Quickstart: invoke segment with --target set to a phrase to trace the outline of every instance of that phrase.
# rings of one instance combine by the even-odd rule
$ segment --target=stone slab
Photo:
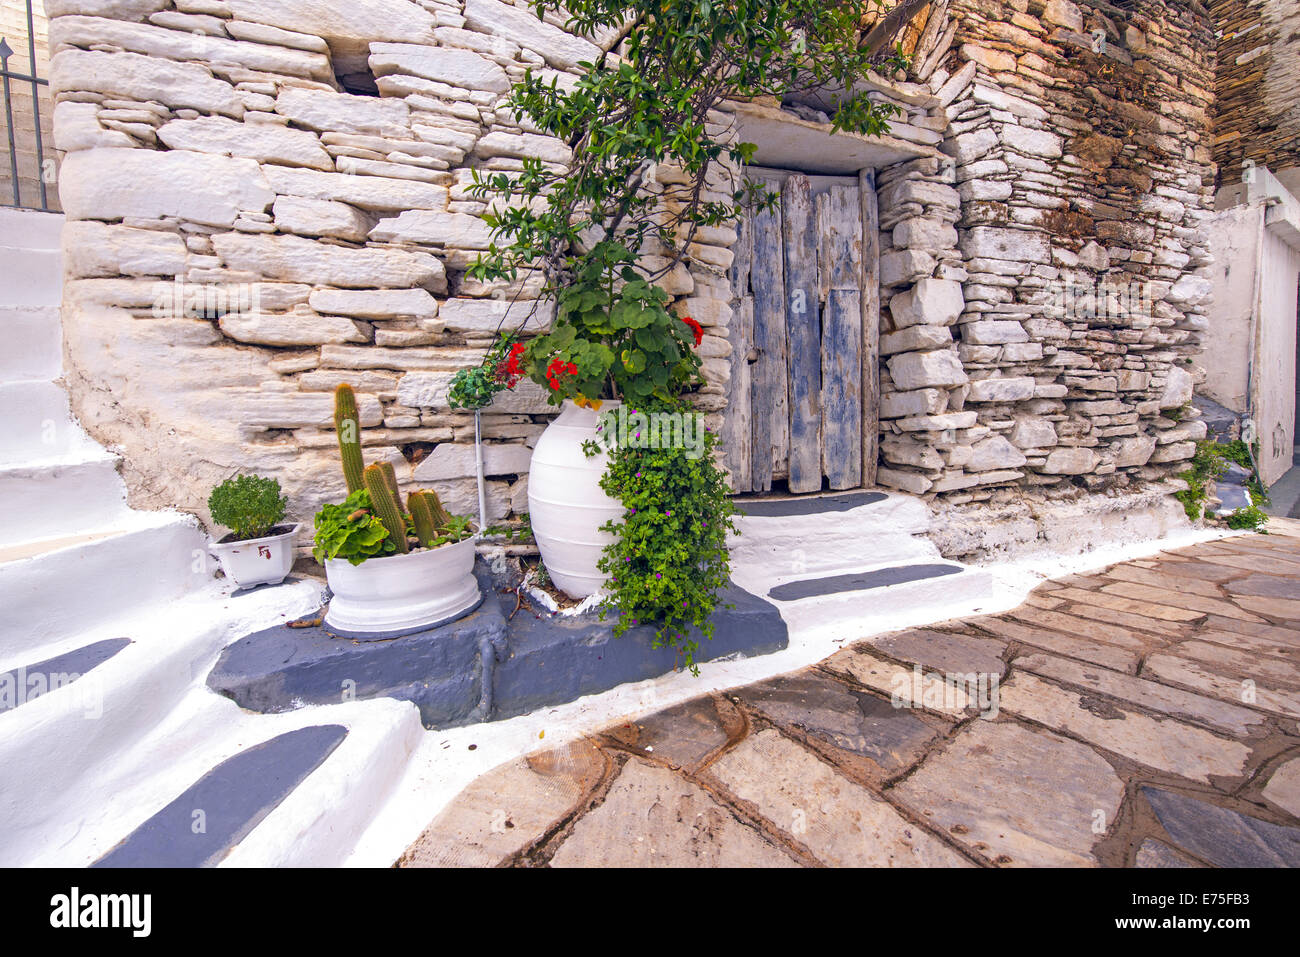
[[[795,867],[798,861],[741,821],[700,787],[678,776],[674,772],[633,759],[628,762],[600,805],[581,818],[550,860],[551,867]]]
[[[853,688],[842,682],[814,672],[801,672],[749,686],[736,692],[742,703],[782,727],[806,735],[812,745],[876,784],[908,767],[941,732],[942,724],[920,718],[915,710],[896,708],[889,700]]]
[[[1170,791],[1144,786],[1141,791],[1175,845],[1203,860],[1221,867],[1300,867],[1300,827],[1285,827]]]
[[[532,845],[566,817],[576,811],[608,771],[610,763],[590,741],[584,740],[527,756],[498,767],[475,779],[431,822],[398,862],[398,867],[492,867]]]
[[[863,787],[837,774],[831,767],[775,730],[768,729],[745,740],[712,765],[708,773],[738,798],[755,806],[759,814],[804,846],[825,865],[850,867],[969,866],[962,856],[929,833],[905,819],[895,808]]]
[[[515,605],[513,591],[501,595],[500,589],[514,584],[494,579],[481,560],[474,571],[485,599],[479,607],[454,622],[391,640],[353,640],[331,636],[323,627],[293,628],[281,625],[246,636],[225,649],[208,677],[208,686],[251,711],[274,713],[309,705],[386,696],[415,703],[426,728],[442,728],[518,715],[670,672],[680,664],[671,648],[652,648],[653,628],[639,626],[616,640],[611,622],[601,622],[596,615],[535,617],[525,610],[506,620]],[[775,606],[731,584],[721,593],[722,603],[735,606],[716,610],[714,641],[702,641],[697,661],[769,653],[787,647],[788,631]]]
[[[976,721],[964,728],[941,753],[934,755],[892,792],[934,827],[994,863],[1009,866],[1095,866],[1093,848],[1117,814],[1124,791],[1122,782],[1106,760],[1084,745],[1047,732],[1032,731],[1013,723]]]
[[[1071,734],[1141,764],[1192,780],[1209,783],[1212,776],[1235,778],[1243,774],[1251,750],[1243,744],[1171,719],[1159,719],[1122,709],[1096,695],[1076,693],[1038,679],[1027,673],[1019,673],[1000,688],[1000,705],[1003,710],[1041,724],[1060,732]]]

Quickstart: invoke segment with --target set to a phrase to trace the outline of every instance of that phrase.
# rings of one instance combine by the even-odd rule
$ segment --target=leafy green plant
[[[1188,518],[1194,521],[1202,519],[1209,496],[1209,483],[1220,478],[1227,472],[1230,462],[1252,471],[1246,487],[1253,504],[1236,510],[1224,519],[1228,527],[1236,529],[1252,528],[1259,529],[1267,522],[1268,516],[1258,507],[1268,503],[1268,497],[1256,473],[1250,448],[1241,440],[1221,444],[1211,440],[1197,441],[1196,451],[1187,469],[1178,475],[1187,483],[1187,489],[1175,493],[1175,497],[1182,503]]]
[[[287,509],[287,498],[281,494],[281,488],[277,480],[253,475],[239,475],[221,483],[212,492],[208,500],[208,507],[214,522],[231,530],[235,542],[265,537],[284,517]]]
[[[369,558],[396,553],[396,546],[389,538],[387,529],[373,511],[369,493],[363,488],[350,494],[342,504],[324,504],[315,517],[315,544],[313,554],[317,561],[323,563],[327,560],[344,559],[357,566]]]
[[[605,551],[598,567],[609,576],[602,616],[616,612],[615,636],[635,626],[655,625],[655,647],[672,646],[679,653],[685,666],[698,675],[694,656],[700,646],[695,634],[711,640],[714,632],[712,616],[718,605],[718,591],[728,583],[727,531],[734,531],[734,510],[724,478],[712,460],[717,434],[705,431],[701,454],[693,455],[681,447],[642,448],[611,443],[609,466],[601,481],[602,489],[622,502],[626,510],[622,519],[603,526],[617,537]],[[679,406],[666,404],[643,410],[649,412],[681,411]]]

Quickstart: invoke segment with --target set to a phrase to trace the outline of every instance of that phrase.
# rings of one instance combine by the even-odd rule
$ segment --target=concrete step
[[[5,347],[0,353],[0,381],[6,382],[18,380],[53,380],[61,374],[62,366],[60,313],[58,306],[7,306],[0,303],[0,335],[4,339]]]
[[[86,455],[101,450],[74,421],[71,414],[67,395],[59,385],[47,380],[20,380],[0,383],[0,405],[6,424],[5,442],[0,443],[0,464],[26,464],[57,459],[69,455]]]
[[[0,548],[111,529],[130,515],[126,501],[125,486],[118,472],[119,457],[101,449],[23,465],[0,465]]]
[[[206,553],[207,538],[192,517],[175,512],[131,512],[112,530],[0,549],[0,607],[6,611],[0,618],[0,662],[15,656],[27,657],[53,643],[127,619],[152,604],[171,602],[212,580]]]
[[[994,577],[984,569],[938,560],[932,562],[866,566],[824,577],[788,576],[772,585],[764,596],[775,604],[789,627],[792,639],[854,640],[898,628],[933,623],[935,607],[954,608],[971,614],[997,606],[998,598]]]
[[[931,560],[939,556],[932,543],[923,536],[930,523],[929,511],[920,499],[880,493],[862,492],[834,495],[738,502],[743,511],[734,521],[741,534],[729,537],[733,578],[744,587],[762,596],[773,583],[793,577],[829,574],[889,563],[902,564]]]
[[[238,709],[202,688],[202,679],[225,644],[251,629],[318,609],[322,591],[316,583],[297,582],[232,597],[217,585],[167,606],[140,609],[134,619],[121,620],[73,639],[79,645],[112,634],[132,642],[73,682],[0,714],[0,761],[5,767],[26,769],[22,775],[9,776],[0,792],[0,861],[5,863],[55,861],[81,865],[98,858],[183,789],[192,771],[195,775],[253,743],[239,733]],[[22,664],[12,658],[4,668],[13,673]],[[68,642],[63,643],[56,658],[66,655]],[[71,858],[68,848],[81,848]]]
[[[60,305],[62,290],[62,254],[56,249],[16,248],[12,246],[0,246],[0,275],[5,277],[1,304],[8,306],[29,307],[46,307]]]
[[[65,218],[63,214],[19,209],[11,207],[0,207],[0,247],[12,247],[28,249],[57,251],[61,249],[61,233]]]

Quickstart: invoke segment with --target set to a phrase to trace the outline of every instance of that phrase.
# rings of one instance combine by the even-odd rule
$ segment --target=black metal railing
[[[27,0],[26,9],[28,74],[13,72],[8,62],[15,52],[5,38],[0,38],[0,76],[3,82],[3,107],[12,189],[12,203],[5,197],[0,197],[0,205],[43,210],[50,210],[45,170],[45,153],[41,117],[41,86],[48,86],[48,80],[37,76],[36,55],[36,43],[31,0]],[[30,84],[36,165],[35,178],[39,191],[39,197],[32,197],[25,203],[21,183],[21,173],[18,162],[17,133],[13,108],[13,87],[15,83]]]

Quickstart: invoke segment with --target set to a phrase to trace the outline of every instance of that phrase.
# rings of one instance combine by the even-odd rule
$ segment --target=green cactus
[[[363,475],[364,486],[370,495],[373,510],[384,526],[399,555],[409,552],[406,533],[406,523],[400,507],[400,499],[395,497],[382,467],[378,465],[372,465],[365,468]]]
[[[400,505],[402,499],[397,480],[395,469],[392,463],[388,461],[377,463],[383,472],[386,481],[396,501]]]
[[[436,527],[441,531],[446,528],[452,517],[446,510],[442,504],[439,497],[435,491],[426,489],[423,493],[430,507]]]
[[[334,419],[342,463],[342,467],[349,495],[364,487],[363,471],[365,467],[361,449],[360,436],[361,424],[354,391],[349,384],[340,384],[335,391]]]
[[[424,547],[433,547],[433,543],[438,536],[437,524],[432,510],[429,503],[423,493],[417,491],[411,493],[408,499],[408,510],[411,514],[416,536]]]

